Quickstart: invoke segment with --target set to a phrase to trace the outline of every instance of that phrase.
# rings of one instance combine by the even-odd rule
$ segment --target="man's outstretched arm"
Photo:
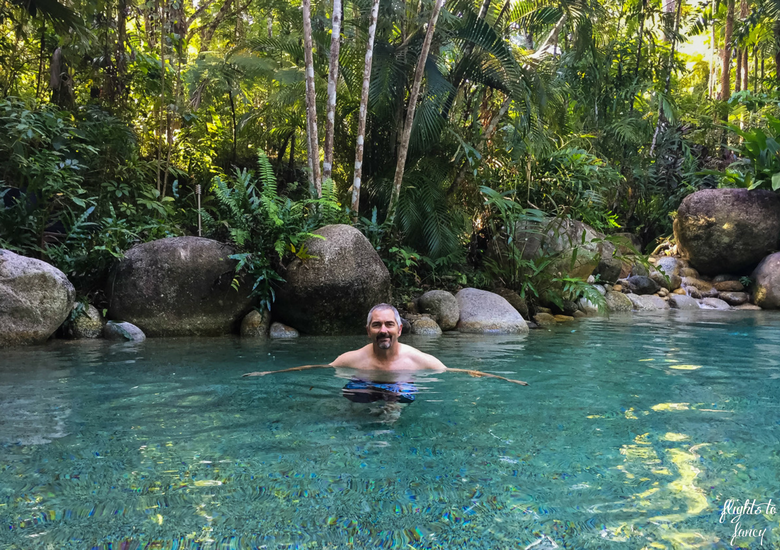
[[[312,365],[307,365],[295,367],[273,371],[253,372],[243,374],[242,377],[246,377],[263,376],[270,374],[305,370],[309,369],[318,368],[335,368],[334,365],[326,364],[316,364]]]
[[[475,370],[467,369],[462,369],[446,367],[440,360],[433,356],[426,354],[421,354],[424,358],[423,362],[426,368],[439,371],[463,372],[475,377],[486,377],[495,378],[521,385],[527,386],[529,384],[519,380],[509,379],[504,377]]]

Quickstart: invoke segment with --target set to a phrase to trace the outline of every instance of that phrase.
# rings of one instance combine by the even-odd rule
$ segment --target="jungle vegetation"
[[[501,265],[486,269],[485,252],[507,225],[494,222],[510,210],[519,219],[544,214],[577,219],[604,233],[631,232],[649,249],[671,233],[671,216],[684,196],[700,188],[721,186],[780,188],[777,135],[780,131],[780,0],[333,0],[2,0],[0,7],[0,247],[49,260],[68,274],[83,294],[98,293],[110,264],[133,244],[167,236],[200,234],[236,244],[241,267],[255,277],[260,298],[270,303],[283,266],[295,256],[306,259],[305,239],[321,223],[353,223],[369,237],[400,286],[417,287],[448,282],[488,287],[501,277]],[[540,274],[538,266],[526,265],[528,278]]]

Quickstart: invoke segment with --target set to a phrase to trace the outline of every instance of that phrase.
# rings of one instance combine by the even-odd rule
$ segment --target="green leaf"
[[[772,187],[773,191],[777,191],[780,187],[780,171],[772,176]]]

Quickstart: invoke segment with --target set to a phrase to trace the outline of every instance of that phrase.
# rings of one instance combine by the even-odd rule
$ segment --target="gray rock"
[[[710,283],[701,279],[689,277],[683,277],[682,280],[681,288],[685,289],[691,296],[704,298],[707,297],[714,297],[718,295],[717,289]]]
[[[662,287],[670,291],[680,288],[682,281],[681,273],[682,269],[681,263],[677,258],[665,256],[658,259],[655,266],[650,275],[653,280]]]
[[[637,262],[631,265],[630,274],[629,276],[649,277],[650,272],[648,268],[643,263]]]
[[[696,299],[689,297],[691,296],[673,294],[669,298],[669,303],[671,307],[675,309],[686,310],[696,310],[700,309],[699,303]]]
[[[762,308],[754,304],[748,303],[744,304],[742,304],[734,307],[733,309],[737,310],[754,311],[760,311]]]
[[[458,331],[468,333],[502,333],[523,334],[528,332],[528,326],[518,311],[505,299],[497,294],[472,288],[464,288],[456,296],[460,312],[460,319],[458,325]]]
[[[413,335],[434,336],[439,336],[442,334],[442,330],[435,320],[429,317],[422,316],[411,322],[411,332]]]
[[[284,339],[299,338],[299,332],[293,328],[278,322],[271,323],[269,334],[271,339]]]
[[[679,258],[670,256],[659,256],[656,261],[655,266],[658,270],[663,272],[668,275],[676,275],[681,277],[681,271],[684,267],[683,262],[681,262]]]
[[[701,275],[699,273],[696,269],[689,267],[685,267],[680,270],[680,273],[681,277],[686,278],[686,277],[693,278],[697,278]]]
[[[587,317],[587,314],[582,311],[578,310],[573,313],[573,316],[575,319],[580,318]]]
[[[610,291],[606,293],[605,298],[608,311],[612,313],[629,312],[633,309],[633,305],[631,301],[627,296],[621,292]]]
[[[599,280],[603,282],[615,282],[620,276],[623,266],[622,261],[618,258],[611,255],[601,256],[597,266],[593,273],[599,276]]]
[[[592,286],[603,296],[606,294],[607,290],[605,286],[604,285],[596,284]]]
[[[441,290],[433,290],[425,293],[418,298],[417,305],[421,313],[430,313],[438,326],[439,332],[452,330],[456,328],[460,315],[458,307],[458,303],[454,296],[449,292]]]
[[[748,302],[749,298],[748,294],[744,292],[720,292],[718,298],[719,298],[727,303],[732,306],[736,306],[744,304]]]
[[[529,312],[527,302],[516,292],[510,289],[504,288],[497,288],[495,293],[503,297],[519,312],[524,319],[529,319]]]
[[[18,255],[8,250],[0,250],[0,347],[44,343],[68,317],[74,304],[75,290],[63,272],[43,261]]]
[[[602,258],[612,258],[616,247],[604,240],[605,236],[586,224],[576,220],[556,218],[546,218],[542,223],[519,224],[515,231],[514,243],[517,248],[522,251],[524,259],[534,259],[544,256],[553,256],[557,258],[546,269],[552,273],[564,273],[572,277],[577,277],[584,280],[596,270]],[[572,266],[573,253],[577,248],[577,256]],[[609,269],[607,264],[604,269]]]
[[[653,294],[659,290],[660,286],[654,281],[651,278],[642,276],[631,276],[626,279],[622,279],[620,282],[624,289],[636,294],[644,295],[645,294]]]
[[[712,283],[715,284],[728,281],[739,281],[739,277],[738,277],[734,275],[725,274],[721,274],[716,276],[712,278]]]
[[[283,275],[287,281],[278,292],[274,312],[281,320],[304,333],[313,334],[365,334],[366,317],[370,309],[378,303],[389,303],[391,298],[390,274],[370,242],[356,229],[348,225],[329,225],[313,232],[326,238],[311,238],[306,243],[309,253],[315,257],[305,261],[295,258]]]
[[[708,297],[702,299],[702,308],[706,309],[727,310],[731,309],[728,303],[724,301],[717,298]]]
[[[641,311],[650,311],[671,309],[668,302],[657,296],[653,295],[639,295],[631,293],[626,295],[632,303],[635,309]]]
[[[581,297],[577,302],[579,309],[579,311],[586,315],[590,316],[594,316],[600,314],[597,305],[592,302],[585,297]]]
[[[780,236],[780,196],[770,191],[739,189],[704,189],[687,196],[680,205],[674,224],[674,232],[681,256],[690,261],[691,266],[703,273],[713,275],[725,272],[739,273],[754,268],[769,252],[778,248]]]
[[[238,332],[240,321],[251,308],[251,283],[247,279],[240,284],[238,291],[232,287],[237,262],[228,257],[236,251],[229,246],[210,239],[189,236],[156,240],[133,247],[115,267],[108,283],[109,308],[108,317],[134,323],[149,336],[211,336]]]
[[[103,330],[104,337],[109,340],[117,340],[139,342],[143,342],[146,338],[146,336],[140,328],[128,322],[114,321],[108,321]]]
[[[264,307],[261,312],[255,309],[249,312],[243,319],[241,323],[240,332],[242,338],[257,338],[264,339],[268,337],[271,323],[271,313]]]
[[[103,333],[103,329],[106,321],[96,307],[88,303],[86,307],[81,306],[81,310],[77,315],[73,321],[69,323],[65,330],[66,336],[76,339],[94,339],[102,337]],[[74,305],[74,310],[80,306],[78,303]]]
[[[754,303],[763,309],[780,309],[780,251],[765,257],[754,271],[751,277],[755,283],[753,292],[754,296]]]

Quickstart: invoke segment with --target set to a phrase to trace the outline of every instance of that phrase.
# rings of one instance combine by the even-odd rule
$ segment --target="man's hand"
[[[266,371],[262,372],[256,371],[258,372],[252,372],[243,374],[242,377],[246,377],[263,376],[270,374],[271,371]]]

